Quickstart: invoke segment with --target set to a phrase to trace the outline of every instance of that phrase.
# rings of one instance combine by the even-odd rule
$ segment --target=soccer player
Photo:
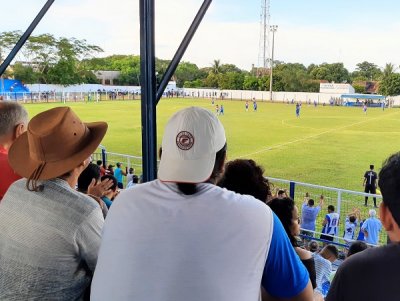
[[[343,237],[345,242],[348,244],[354,240],[355,229],[356,229],[359,219],[358,217],[357,219],[357,214],[359,217],[360,212],[357,208],[346,217],[345,224],[345,228],[344,235]]]
[[[335,212],[335,208],[333,205],[329,205],[328,208],[328,213],[325,217],[324,221],[323,222],[323,226],[322,233],[320,238],[325,240],[332,241],[333,241],[334,236],[338,235],[337,234],[338,227],[339,223],[339,218],[340,218],[339,214]]]
[[[248,101],[246,99],[245,105],[246,113],[248,111],[249,105]]]
[[[299,118],[300,116],[300,104],[298,103],[296,103],[296,117]]]
[[[363,185],[365,188],[364,192],[367,193],[376,194],[377,180],[378,179],[377,174],[374,170],[374,165],[371,164],[370,166],[370,170],[365,172],[364,176],[364,180]],[[373,197],[374,205],[375,208],[377,208],[376,201],[376,197]],[[365,202],[364,206],[367,206],[368,198],[368,196],[365,197]]]

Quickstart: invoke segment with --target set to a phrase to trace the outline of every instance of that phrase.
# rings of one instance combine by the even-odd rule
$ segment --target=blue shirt
[[[112,202],[108,197],[105,196],[101,197],[101,198],[106,205],[109,209],[112,204]]]
[[[117,167],[114,171],[114,175],[117,180],[118,183],[123,183],[122,175],[122,171],[121,169]]]
[[[302,219],[301,228],[307,230],[315,231],[316,225],[316,218],[321,209],[320,205],[316,207],[311,207],[306,204],[303,204],[302,209]]]
[[[307,270],[304,265],[300,260],[289,240],[279,218],[274,213],[274,227],[267,259],[264,269],[262,281],[262,285],[270,295],[280,298],[290,298],[295,296],[304,290],[308,283],[309,279],[309,275]]]
[[[362,230],[365,230],[368,234],[365,238],[365,242],[371,244],[377,245],[379,241],[379,232],[381,231],[382,225],[379,219],[378,219],[374,217],[370,217],[363,223]]]
[[[362,230],[361,231],[364,222],[362,220],[360,223],[360,228],[359,233],[357,237],[357,240],[362,241],[364,241],[364,234]]]

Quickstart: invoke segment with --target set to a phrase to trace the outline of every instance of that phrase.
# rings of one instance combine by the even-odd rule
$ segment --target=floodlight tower
[[[261,0],[260,26],[259,50],[258,67],[263,68],[268,68],[269,58],[270,48],[269,41],[270,29],[269,31],[270,15],[270,0]]]

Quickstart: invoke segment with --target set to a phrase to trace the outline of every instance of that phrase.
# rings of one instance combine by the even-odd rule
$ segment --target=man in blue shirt
[[[379,232],[380,232],[382,228],[382,224],[380,220],[376,217],[376,211],[372,209],[370,210],[369,211],[369,218],[365,220],[361,229],[363,230],[365,238],[365,242],[369,243],[370,244],[377,245],[379,241]]]
[[[118,188],[123,189],[123,176],[126,176],[127,174],[127,172],[123,170],[122,169],[122,163],[118,162],[119,163],[116,163],[117,168],[114,171],[114,175],[117,180],[118,184]]]
[[[314,206],[315,201],[313,199],[305,200],[302,206],[302,215],[301,228],[304,230],[309,230],[314,232],[316,227],[316,220],[317,216],[320,211],[323,204],[324,199],[323,195],[321,195],[319,203],[319,205],[315,207]],[[310,233],[311,237],[312,236],[314,234],[307,231],[304,232]]]

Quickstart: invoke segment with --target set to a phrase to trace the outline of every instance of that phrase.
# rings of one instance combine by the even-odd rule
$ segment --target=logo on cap
[[[178,133],[176,139],[176,143],[179,149],[184,150],[188,150],[192,148],[194,144],[194,137],[190,132],[184,131],[182,131]]]

